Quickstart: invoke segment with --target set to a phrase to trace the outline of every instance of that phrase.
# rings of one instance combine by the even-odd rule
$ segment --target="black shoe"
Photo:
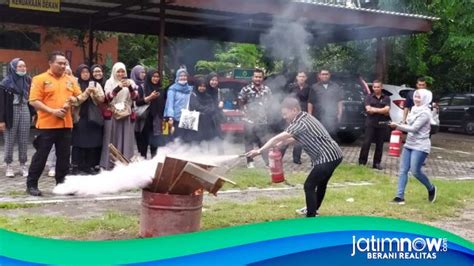
[[[79,175],[80,173],[80,171],[78,167],[77,166],[73,166],[70,170],[69,173],[70,171],[70,175]]]
[[[293,163],[301,165],[302,164],[301,160],[295,160],[294,158]]]
[[[437,189],[436,186],[433,186],[433,189],[430,191],[428,191],[428,200],[432,203],[434,203],[436,200],[437,193]]]
[[[401,205],[405,204],[405,200],[399,197],[395,197],[391,202],[392,203]]]
[[[26,189],[26,193],[27,193],[32,196],[42,196],[42,192],[39,189],[35,188],[28,188]]]
[[[383,170],[384,168],[379,164],[375,164],[374,163],[373,168],[379,170]]]
[[[366,164],[366,163],[359,161],[358,165],[361,166],[365,166]]]

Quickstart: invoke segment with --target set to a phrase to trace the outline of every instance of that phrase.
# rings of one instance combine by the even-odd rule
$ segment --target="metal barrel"
[[[154,237],[168,235],[198,231],[200,228],[200,224],[202,208],[203,195],[182,195],[155,193],[144,189],[142,192],[142,205],[140,217],[140,237]]]

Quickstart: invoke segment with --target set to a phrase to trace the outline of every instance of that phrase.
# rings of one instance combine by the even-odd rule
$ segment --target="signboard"
[[[252,69],[234,69],[233,74],[235,79],[251,79],[253,75],[254,70]]]
[[[26,9],[33,10],[51,12],[60,12],[60,0],[9,0],[9,7],[12,8]]]

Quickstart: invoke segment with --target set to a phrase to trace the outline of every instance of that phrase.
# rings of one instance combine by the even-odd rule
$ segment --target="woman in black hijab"
[[[100,159],[103,137],[103,124],[97,123],[97,121],[90,117],[92,108],[97,108],[100,115],[99,105],[104,102],[104,95],[102,87],[100,83],[91,79],[91,73],[89,67],[84,64],[78,66],[75,74],[82,92],[87,91],[90,97],[78,107],[75,107],[74,116],[74,125],[72,135],[72,154],[71,163],[73,170],[73,174],[84,173],[89,174],[93,174],[97,172]]]
[[[143,95],[140,92],[139,100],[137,100],[136,105],[139,106],[149,105],[146,116],[140,120],[137,121],[136,134],[136,138],[138,149],[142,157],[147,158],[148,146],[150,147],[151,158],[156,155],[158,147],[164,145],[164,139],[162,133],[162,126],[163,116],[166,100],[166,93],[161,87],[161,78],[158,71],[153,69],[148,71],[145,77]]]
[[[192,110],[200,112],[199,120],[198,131],[190,134],[191,138],[191,141],[196,142],[208,141],[213,140],[217,135],[216,123],[213,121],[217,111],[215,103],[213,98],[207,91],[206,82],[202,79],[198,79],[195,84],[195,88],[190,97],[189,110]]]

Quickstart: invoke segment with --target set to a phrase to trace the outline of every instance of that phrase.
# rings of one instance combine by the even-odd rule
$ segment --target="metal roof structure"
[[[433,17],[362,8],[348,7],[338,5],[321,3],[313,0],[134,0],[124,1],[102,0],[95,1],[89,0],[60,0],[61,9],[59,13],[10,8],[7,0],[0,0],[0,22],[38,25],[71,28],[100,30],[107,31],[158,35],[160,31],[160,11],[162,11],[166,22],[165,36],[173,37],[202,38],[223,41],[258,43],[261,35],[266,32],[274,25],[278,23],[287,23],[291,21],[301,21],[317,42],[339,42],[360,39],[366,39],[431,31]]]

